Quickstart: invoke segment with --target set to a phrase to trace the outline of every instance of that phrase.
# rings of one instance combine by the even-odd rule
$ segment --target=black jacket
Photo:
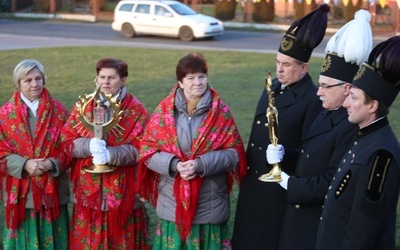
[[[288,204],[286,208],[282,230],[280,245],[280,249],[295,250],[309,250],[314,248],[317,234],[317,231],[325,195],[341,159],[349,147],[357,130],[358,126],[349,122],[346,108],[342,107],[332,112],[325,110],[318,115],[309,131],[303,139],[302,149],[297,161],[296,168],[296,176],[289,179],[287,192]]]
[[[379,250],[390,250],[395,248],[396,212],[400,186],[400,148],[399,143],[390,127],[386,117],[358,131],[356,139],[343,158],[329,188],[325,202],[318,231],[316,246],[316,250],[366,250],[370,249]]]
[[[235,218],[234,228],[232,240],[232,246],[234,250],[262,249],[276,249],[278,245],[280,230],[286,202],[286,191],[281,188],[278,183],[265,183],[258,180],[259,176],[270,171],[271,167],[267,164],[266,157],[266,147],[270,143],[267,124],[266,111],[268,104],[268,95],[266,90],[264,89],[257,107],[247,148],[248,174],[243,180],[240,189]],[[322,110],[322,106],[316,94],[317,89],[310,76],[306,74],[303,79],[291,86],[288,90],[281,92],[280,89],[281,84],[274,78],[272,89],[276,92],[275,101],[275,105],[278,110],[279,135],[279,144],[282,144],[285,148],[299,149],[301,145],[301,139],[303,135],[309,128],[316,115]],[[283,170],[289,173],[293,173],[295,165],[290,163],[295,162],[295,159],[285,159],[281,166]]]

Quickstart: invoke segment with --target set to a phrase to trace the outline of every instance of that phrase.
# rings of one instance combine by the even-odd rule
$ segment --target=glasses
[[[327,89],[331,88],[345,84],[345,82],[341,82],[336,84],[330,85],[317,83],[317,86],[323,88],[323,89]]]

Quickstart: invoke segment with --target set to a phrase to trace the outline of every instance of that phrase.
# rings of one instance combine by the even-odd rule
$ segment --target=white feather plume
[[[325,51],[327,53],[337,53],[339,57],[343,57],[346,62],[355,63],[358,65],[360,65],[367,60],[370,52],[371,52],[373,44],[372,36],[372,32],[370,24],[371,16],[369,12],[365,10],[361,9],[355,13],[355,18],[351,21],[346,24],[335,33],[328,42]]]

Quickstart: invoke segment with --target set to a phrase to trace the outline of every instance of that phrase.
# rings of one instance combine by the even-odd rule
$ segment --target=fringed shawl
[[[84,172],[83,167],[92,165],[92,157],[72,159],[72,155],[73,141],[78,138],[85,137],[90,138],[94,137],[93,133],[82,124],[79,118],[79,113],[75,106],[69,119],[63,129],[62,139],[66,157],[65,161],[71,165],[71,180],[73,187],[73,192],[77,200],[76,206],[88,216],[101,216],[101,205],[104,198],[109,214],[109,218],[112,223],[109,227],[110,233],[118,233],[122,224],[132,211],[135,201],[134,185],[135,175],[135,165],[129,166],[119,166],[114,172],[102,174],[95,174]],[[128,93],[121,103],[122,119],[117,124],[125,130],[122,135],[117,134],[116,131],[110,130],[107,134],[107,146],[116,146],[124,144],[130,144],[139,149],[139,142],[144,131],[144,128],[149,118],[149,114],[141,102]],[[84,114],[91,120],[95,103],[92,99],[87,106]],[[94,212],[98,214],[90,214]]]
[[[68,112],[64,106],[59,102],[51,98],[45,87],[40,97],[37,115],[37,123],[33,136],[30,135],[29,128],[28,108],[20,96],[20,92],[15,92],[12,98],[1,107],[0,112],[0,169],[1,179],[6,178],[6,183],[7,201],[5,211],[6,226],[10,229],[16,229],[20,223],[25,220],[25,207],[29,188],[31,188],[33,195],[34,209],[44,216],[44,207],[49,208],[52,214],[51,218],[45,218],[52,221],[59,217],[58,183],[57,179],[47,172],[40,176],[31,176],[24,171],[20,180],[7,174],[7,163],[6,156],[15,154],[28,159],[33,159],[54,157],[58,157],[59,146],[60,142],[59,137],[61,129],[68,117]]]

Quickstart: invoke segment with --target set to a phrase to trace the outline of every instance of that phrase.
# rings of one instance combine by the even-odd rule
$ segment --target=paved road
[[[0,50],[7,50],[33,48],[48,47],[81,46],[117,46],[132,47],[155,48],[178,49],[213,50],[238,51],[262,53],[275,53],[282,37],[282,33],[278,32],[269,32],[265,31],[253,32],[226,30],[224,34],[211,40],[202,40],[190,42],[183,42],[175,38],[170,38],[146,36],[131,38],[122,37],[118,32],[113,31],[108,23],[83,23],[52,21],[20,21],[4,19],[0,19]],[[330,36],[328,33],[320,45],[314,51],[314,56],[323,56],[323,51]],[[383,36],[375,37],[375,44],[385,39],[387,39]]]
[[[32,48],[46,46],[91,46],[95,45],[114,46],[125,46],[155,48],[186,49],[227,50],[260,52],[262,53],[275,52],[282,36],[281,33],[273,32],[258,32],[226,31],[223,35],[210,40],[201,40],[190,42],[183,42],[175,38],[171,38],[147,36],[143,36],[132,38],[121,37],[120,33],[112,30],[109,23],[71,23],[36,21],[31,22],[10,20],[0,20],[0,50],[24,48]]]

